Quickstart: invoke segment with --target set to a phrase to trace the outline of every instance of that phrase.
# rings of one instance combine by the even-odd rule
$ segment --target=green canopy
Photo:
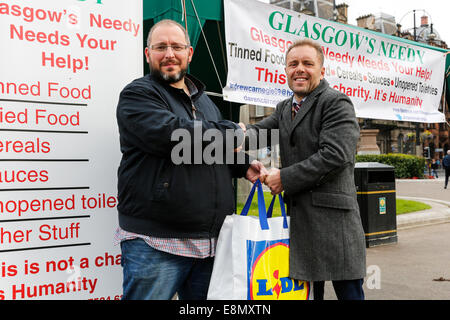
[[[184,2],[186,6],[187,22],[187,28],[194,51],[194,55],[188,71],[205,83],[208,92],[221,94],[226,81],[227,72],[223,17],[223,0],[143,0],[144,36],[144,47],[146,41],[147,33],[153,24],[163,19],[171,19],[176,21],[185,26],[185,22],[182,8]],[[230,119],[236,122],[239,121],[239,109],[240,104],[232,103],[224,100],[219,96],[210,95],[210,97],[219,108],[226,119]],[[202,29],[208,43],[207,45],[201,33]],[[148,66],[144,62],[145,72],[148,72]]]
[[[187,21],[187,28],[191,41],[192,46],[195,48],[201,32],[201,27],[203,27],[206,20],[214,20],[221,21],[223,16],[222,11],[222,1],[206,0],[167,0],[163,1],[159,0],[144,0],[143,7],[143,19],[146,20],[153,19],[154,24],[155,23],[163,19],[169,19],[174,20],[185,26],[183,4],[185,3],[186,7]],[[193,7],[192,2],[195,6],[195,11]]]

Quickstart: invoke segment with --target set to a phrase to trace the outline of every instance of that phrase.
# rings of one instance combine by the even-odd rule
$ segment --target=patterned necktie
[[[299,110],[301,106],[302,101],[299,103],[298,103],[295,101],[294,100],[292,107],[292,118],[293,120],[295,116]]]

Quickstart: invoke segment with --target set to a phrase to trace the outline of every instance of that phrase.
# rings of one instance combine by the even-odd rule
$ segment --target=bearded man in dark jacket
[[[145,54],[151,73],[127,85],[120,94],[117,112],[122,158],[118,172],[119,225],[115,239],[121,242],[123,274],[123,299],[171,299],[177,292],[180,299],[205,299],[212,270],[216,239],[226,215],[235,212],[234,192],[232,182],[232,177],[245,177],[253,183],[266,171],[260,162],[249,160],[246,155],[242,164],[219,162],[212,163],[201,158],[208,143],[196,140],[211,129],[220,145],[216,150],[235,152],[231,158],[236,161],[238,146],[234,135],[232,141],[224,139],[229,131],[243,134],[239,125],[227,120],[223,120],[218,109],[204,92],[205,86],[196,78],[186,73],[193,54],[188,35],[182,26],[172,20],[163,20],[153,26],[149,33]],[[179,147],[178,140],[184,133],[193,138],[182,151],[182,155],[173,151]]]

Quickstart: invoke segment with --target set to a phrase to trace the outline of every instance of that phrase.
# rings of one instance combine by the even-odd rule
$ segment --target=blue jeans
[[[206,300],[208,288],[212,271],[214,258],[211,257],[203,259],[192,258],[174,255],[150,247],[144,240],[138,238],[136,239],[122,241],[121,246],[122,254],[121,261],[123,269],[123,300],[170,300],[177,292],[179,300]]]

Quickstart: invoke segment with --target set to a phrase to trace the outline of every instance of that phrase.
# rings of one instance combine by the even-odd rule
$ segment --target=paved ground
[[[368,272],[365,282],[364,289],[367,300],[446,300],[450,299],[450,222],[427,226],[398,230],[398,243],[382,246],[367,249],[367,264]],[[331,283],[327,281],[325,299],[332,300],[336,299]],[[433,281],[442,278],[449,281]]]
[[[405,196],[421,198],[426,198],[439,200],[446,201],[450,202],[450,183],[447,189],[444,189],[444,175],[440,174],[438,179],[412,180],[396,180],[396,186],[397,196],[400,197]]]
[[[438,179],[416,180],[396,180],[396,196],[399,198],[415,200],[427,203],[433,208],[419,212],[398,216],[397,219],[398,228],[401,229],[409,226],[418,225],[427,225],[431,223],[437,223],[446,221],[450,221],[450,184],[448,189],[444,189],[444,176],[441,172]]]
[[[367,249],[367,262],[368,272],[364,286],[367,300],[450,300],[450,189],[443,189],[444,183],[443,176],[439,175],[439,179],[427,180],[396,180],[396,193],[398,198],[415,199],[430,204],[433,208],[422,212],[400,215],[397,220],[398,243],[370,248]],[[331,283],[327,281],[326,286],[325,298],[332,300],[336,299]],[[438,278],[442,281],[433,281]]]

